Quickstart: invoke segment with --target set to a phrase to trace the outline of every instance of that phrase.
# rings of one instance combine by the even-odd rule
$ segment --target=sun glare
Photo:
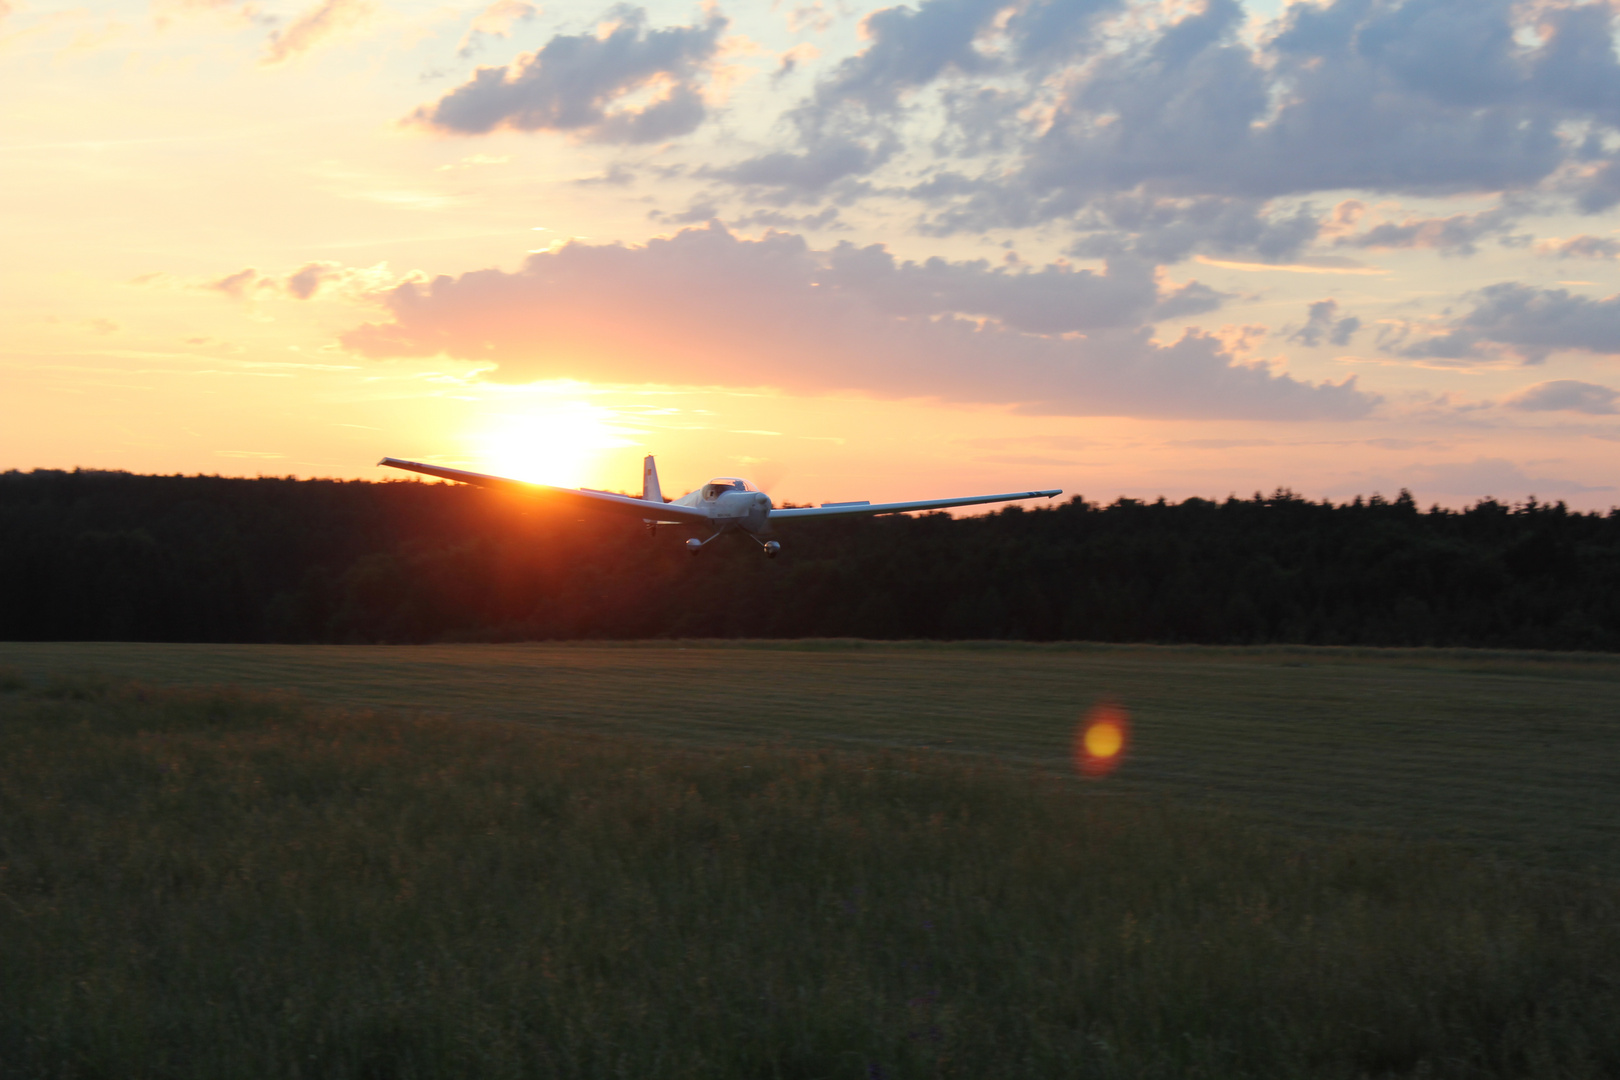
[[[1128,718],[1123,707],[1113,702],[1101,702],[1089,710],[1076,732],[1074,755],[1076,768],[1085,777],[1099,777],[1107,775],[1118,766],[1127,743],[1129,727]]]
[[[486,470],[502,476],[565,487],[587,486],[594,477],[604,450],[630,445],[613,425],[614,414],[609,410],[577,401],[534,406],[487,416],[488,426],[473,437],[479,459]]]

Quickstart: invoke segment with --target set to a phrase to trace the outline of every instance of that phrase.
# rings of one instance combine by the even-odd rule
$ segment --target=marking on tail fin
[[[644,460],[643,473],[643,489],[641,499],[661,504],[665,501],[662,495],[657,472],[655,460],[653,455],[647,455]]]

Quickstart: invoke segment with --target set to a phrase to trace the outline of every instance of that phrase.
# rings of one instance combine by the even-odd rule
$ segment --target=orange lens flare
[[[1082,776],[1096,778],[1108,775],[1117,767],[1128,744],[1129,722],[1124,708],[1115,702],[1100,702],[1089,710],[1076,731],[1074,749],[1075,766]]]

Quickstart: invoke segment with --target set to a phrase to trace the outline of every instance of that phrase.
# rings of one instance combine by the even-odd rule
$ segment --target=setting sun
[[[613,411],[583,403],[570,402],[533,406],[489,417],[489,426],[472,437],[480,466],[499,475],[565,487],[583,487],[595,474],[602,451],[629,445],[612,422],[616,417]]]

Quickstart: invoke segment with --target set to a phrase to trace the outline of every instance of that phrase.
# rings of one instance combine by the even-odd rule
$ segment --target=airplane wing
[[[708,515],[695,508],[650,502],[627,496],[581,489],[569,489],[385,457],[378,464],[448,480],[516,493],[571,510],[603,511],[663,523],[711,525]]]
[[[880,514],[942,509],[957,506],[1053,497],[1062,493],[1061,489],[1044,490],[881,504],[862,502],[824,504],[818,507],[799,507],[772,509],[769,514],[770,521]]]

